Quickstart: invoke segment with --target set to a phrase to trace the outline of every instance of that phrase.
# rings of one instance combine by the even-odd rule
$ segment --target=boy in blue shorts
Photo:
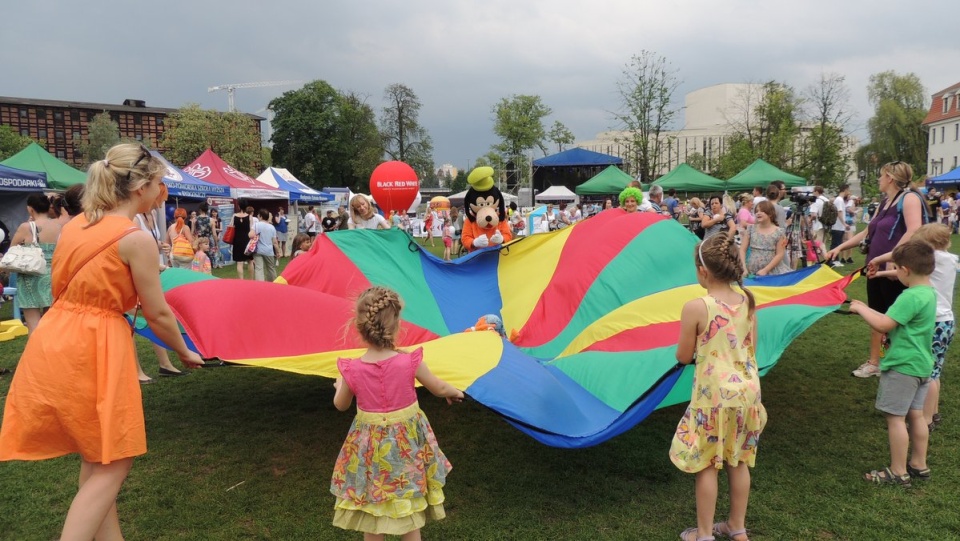
[[[911,479],[926,480],[931,476],[926,461],[929,431],[922,412],[934,364],[931,348],[936,316],[936,293],[929,280],[935,266],[934,249],[924,242],[912,240],[898,246],[893,252],[897,278],[907,287],[884,315],[855,300],[851,302],[850,311],[859,314],[874,330],[888,335],[891,345],[880,363],[881,376],[875,407],[884,413],[887,421],[891,460],[889,467],[867,473],[864,477],[867,481],[882,484],[894,484],[910,487]],[[912,458],[908,463],[908,447]]]

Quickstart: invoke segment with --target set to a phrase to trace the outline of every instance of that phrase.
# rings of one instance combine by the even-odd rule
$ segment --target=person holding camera
[[[833,260],[844,250],[860,245],[861,251],[866,254],[868,307],[884,314],[906,287],[896,279],[877,276],[878,271],[883,270],[892,259],[892,252],[895,247],[907,242],[923,223],[925,214],[923,197],[911,187],[913,171],[910,165],[902,161],[893,161],[880,168],[879,189],[884,196],[867,228],[854,235],[850,239],[831,249],[826,256],[828,260]],[[868,360],[851,373],[856,377],[865,378],[880,375],[879,362],[883,334],[872,330]]]

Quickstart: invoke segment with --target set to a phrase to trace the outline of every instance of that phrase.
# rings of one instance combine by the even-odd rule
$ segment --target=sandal
[[[726,538],[737,541],[743,541],[737,538],[741,536],[747,536],[747,531],[745,528],[736,530],[731,530],[728,521],[714,523],[712,532],[714,536]]]
[[[866,481],[878,484],[890,484],[899,485],[907,488],[911,487],[911,477],[908,473],[901,477],[894,474],[888,466],[882,470],[873,470],[863,476]]]
[[[930,479],[931,473],[929,468],[919,469],[913,467],[908,464],[907,467],[907,471],[910,478],[925,481]]]
[[[697,535],[698,529],[697,527],[691,527],[681,532],[680,537],[682,541],[700,541],[715,541],[715,536],[699,537],[695,537]],[[694,537],[691,538],[691,533]]]

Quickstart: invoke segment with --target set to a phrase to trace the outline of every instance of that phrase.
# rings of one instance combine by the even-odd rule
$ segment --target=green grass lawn
[[[334,410],[332,380],[257,368],[227,367],[197,370],[188,377],[164,379],[143,389],[150,452],[138,459],[118,499],[121,521],[127,540],[236,540],[240,539],[313,540],[360,539],[359,535],[331,527],[333,499],[328,490],[332,467],[353,415]],[[929,462],[934,479],[911,489],[873,486],[860,479],[863,472],[889,464],[885,420],[872,408],[878,379],[860,380],[849,375],[867,355],[868,327],[857,317],[832,313],[795,340],[762,383],[769,422],[761,440],[747,519],[754,540],[960,539],[960,445],[960,395],[957,391],[958,347],[952,347],[943,379],[942,427],[932,435]],[[425,538],[450,540],[563,539],[674,540],[682,529],[695,524],[694,477],[676,470],[666,454],[683,405],[661,409],[627,433],[590,449],[564,450],[547,447],[524,435],[472,400],[453,407],[421,390],[420,401],[454,467],[446,486],[448,519],[425,527]],[[0,540],[55,540],[74,492],[80,460],[73,456],[44,462],[0,462]],[[0,366],[15,369],[25,338],[0,343]],[[147,373],[157,373],[150,347],[138,340]],[[864,298],[863,280],[856,281],[848,291],[853,298]],[[11,377],[0,377],[0,393],[5,397]],[[728,507],[725,495],[718,502],[718,521]],[[216,272],[221,276],[236,276],[232,267]],[[9,305],[3,306],[0,319],[10,318]]]

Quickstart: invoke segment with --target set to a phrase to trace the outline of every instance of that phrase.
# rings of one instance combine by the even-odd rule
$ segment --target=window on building
[[[80,140],[81,138],[81,132],[77,130],[74,130],[72,136],[74,140]]]
[[[936,144],[936,133],[935,128],[930,131],[931,137],[930,144],[932,145]]]
[[[29,129],[25,128],[21,128],[20,133],[21,136],[24,136],[29,137]]]
[[[955,124],[955,141],[960,140],[960,123],[956,123],[958,124]]]
[[[66,154],[64,150],[57,150],[56,153],[56,157],[60,159],[64,159],[66,158]]]
[[[28,117],[28,113],[27,109],[23,108],[22,108],[20,109],[19,110],[19,117],[22,118],[26,118]]]
[[[142,123],[142,115],[139,113],[135,113],[134,116],[134,124],[137,125],[141,125]]]
[[[75,110],[71,112],[71,120],[75,122],[79,122],[80,120],[80,112]]]
[[[143,139],[143,135],[139,133],[138,132],[135,136],[135,139],[138,141],[142,141]]]
[[[42,139],[46,139],[47,137],[47,130],[45,129],[40,129],[38,132],[38,137]]]
[[[945,140],[945,126],[943,126],[941,127],[941,131],[940,138],[941,142],[944,142]]]
[[[63,112],[61,111],[54,111],[54,120],[57,121],[62,121],[63,119]]]
[[[950,107],[950,103],[951,97],[948,95],[942,98],[942,113],[946,113],[949,112]]]
[[[56,130],[55,133],[55,138],[58,140],[63,140],[65,137],[65,132],[62,130]]]
[[[952,168],[954,169],[957,168],[958,164],[958,158],[959,157],[955,156],[953,158],[953,164]]]
[[[45,120],[46,118],[46,112],[45,110],[41,108],[37,108],[35,111],[36,118],[41,120]]]

